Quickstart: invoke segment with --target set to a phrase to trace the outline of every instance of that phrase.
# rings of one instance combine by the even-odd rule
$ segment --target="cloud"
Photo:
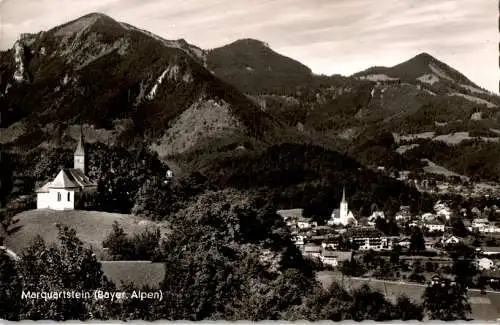
[[[292,57],[311,67],[316,72],[350,74],[374,65],[395,65],[421,52],[428,52],[462,72],[482,86],[494,91],[498,91],[497,7],[495,1],[487,0],[461,1],[457,0],[376,0],[262,0],[256,1],[242,0],[56,0],[3,0],[0,4],[0,15],[3,25],[3,37],[0,41],[0,49],[9,48],[21,32],[34,32],[45,30],[90,12],[103,12],[120,21],[124,21],[169,39],[183,38],[192,43],[205,48],[212,48],[226,44],[240,38],[256,38],[269,43],[271,47],[281,53]]]

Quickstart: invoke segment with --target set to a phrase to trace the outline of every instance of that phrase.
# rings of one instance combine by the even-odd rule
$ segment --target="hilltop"
[[[208,51],[207,60],[208,67],[212,72],[223,80],[232,84],[245,93],[256,93],[266,91],[279,91],[300,85],[311,81],[313,76],[311,70],[306,66],[299,62],[278,53],[272,50],[269,45],[261,41],[253,39],[240,39],[230,44]]]
[[[97,256],[101,256],[103,252],[102,247],[102,242],[112,231],[112,226],[115,221],[130,234],[138,233],[158,227],[164,233],[168,233],[168,225],[164,223],[158,223],[147,220],[131,215],[93,211],[80,211],[76,210],[66,211],[36,210],[29,210],[16,215],[14,218],[20,220],[15,226],[21,228],[5,240],[5,246],[13,250],[15,253],[20,254],[24,248],[29,246],[36,235],[40,235],[44,239],[46,243],[56,243],[58,232],[56,225],[59,224],[68,226],[76,230],[78,237],[86,246],[91,248]]]

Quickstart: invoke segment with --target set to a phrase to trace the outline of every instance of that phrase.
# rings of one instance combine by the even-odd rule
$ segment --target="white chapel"
[[[83,203],[81,199],[82,193],[89,192],[95,192],[98,186],[86,176],[86,161],[83,134],[82,131],[74,155],[74,168],[62,169],[55,178],[54,180],[47,183],[37,190],[37,209],[68,210],[73,210],[80,207]]]
[[[357,221],[354,217],[353,213],[348,208],[348,204],[345,198],[345,186],[343,190],[342,200],[338,209],[334,209],[331,215],[331,218],[327,222],[328,225],[340,225],[344,226],[351,225],[357,226]]]

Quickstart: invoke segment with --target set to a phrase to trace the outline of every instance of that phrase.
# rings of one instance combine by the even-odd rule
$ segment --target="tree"
[[[368,285],[364,284],[362,287],[354,291],[353,296],[352,316],[355,321],[369,320],[376,321],[385,321],[395,319],[395,314],[393,306],[389,301],[385,299],[384,295],[378,292],[373,292]]]
[[[342,274],[349,276],[352,276],[357,277],[363,275],[366,271],[362,264],[358,263],[356,259],[353,257],[349,260],[341,262],[340,266],[340,270]]]
[[[103,247],[108,249],[110,254],[117,260],[125,260],[129,259],[133,254],[134,249],[132,244],[124,230],[118,223],[119,222],[115,221],[112,226],[112,231],[103,242]]]
[[[335,282],[326,290],[319,286],[314,287],[310,294],[306,296],[302,305],[292,308],[285,317],[286,320],[291,321],[299,320],[318,321],[323,321],[327,320],[336,321],[340,321],[352,319],[352,312],[353,298],[345,289]]]
[[[423,234],[420,228],[416,227],[413,228],[410,240],[410,250],[413,251],[421,251],[425,250],[425,239]]]
[[[452,221],[452,231],[453,235],[460,237],[466,237],[469,233],[462,220],[463,219],[455,218]]]
[[[392,220],[388,221],[382,218],[378,217],[375,224],[376,229],[380,230],[382,233],[388,236],[398,236],[399,234],[399,228],[397,224]]]
[[[147,229],[140,233],[136,234],[132,237],[129,237],[121,226],[115,221],[113,224],[113,230],[103,242],[103,247],[108,249],[111,256],[116,260],[151,260],[158,258],[160,237],[161,237],[160,230],[157,228],[153,230]]]
[[[421,321],[423,318],[423,307],[409,299],[408,297],[404,296],[399,296],[396,303],[395,308],[396,313],[395,318],[396,319],[404,321],[411,320],[416,320]]]
[[[191,320],[214,319],[236,320],[241,319],[255,320],[280,319],[288,309],[301,303],[301,298],[312,289],[315,278],[310,266],[296,250],[285,225],[273,206],[269,206],[267,201],[249,193],[230,189],[216,192],[210,191],[201,195],[191,204],[172,216],[172,232],[161,245],[161,261],[169,265],[162,287],[165,299],[155,305],[155,313],[159,319],[187,319]]]
[[[47,246],[41,237],[36,237],[31,245],[22,254],[19,266],[23,277],[23,291],[28,292],[44,292],[48,293],[73,291],[78,292],[91,292],[98,289],[109,291],[114,290],[114,286],[104,277],[100,264],[91,250],[84,248],[83,243],[77,238],[74,230],[65,226],[57,225],[58,233],[59,246]],[[27,299],[23,307],[21,319],[40,320],[44,319],[55,320],[64,320],[75,319],[79,320],[92,319],[101,319],[109,317],[108,311],[111,305],[108,301],[104,303],[93,300],[93,296],[89,299],[74,299],[61,297],[60,299]]]
[[[401,246],[397,245],[394,245],[390,253],[390,263],[394,266],[398,266],[400,261],[400,257],[402,249]]]
[[[445,280],[429,285],[425,290],[423,296],[425,313],[429,319],[436,320],[450,321],[457,320],[468,320],[471,312],[471,308],[467,296],[467,290],[465,286]]]
[[[3,249],[0,249],[0,319],[15,321],[19,320],[22,306],[21,296],[22,288],[22,279],[20,275],[15,261],[11,257],[7,255]]]

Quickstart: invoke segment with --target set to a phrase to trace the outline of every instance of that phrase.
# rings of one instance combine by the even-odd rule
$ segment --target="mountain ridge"
[[[186,109],[196,110],[200,101],[211,104],[210,109],[219,110],[224,117],[216,123],[230,123],[226,127],[220,125],[221,132],[241,132],[258,138],[278,124],[249,99],[240,93],[231,85],[223,82],[205,69],[199,57],[189,52],[189,44],[184,41],[168,41],[148,34],[128,25],[124,25],[105,15],[92,13],[38,34],[25,35],[16,42],[14,48],[0,54],[0,95],[3,128],[8,127],[14,123],[23,121],[33,133],[40,131],[38,125],[53,123],[66,126],[77,123],[90,123],[96,127],[113,130],[115,121],[132,120],[132,133],[143,134],[149,141],[163,137],[164,130],[172,126]],[[238,128],[234,131],[230,120],[236,118]],[[202,124],[208,121],[198,120]]]
[[[278,53],[263,41],[245,38],[215,49],[203,50],[182,40],[171,41],[99,13],[92,13],[43,32],[23,36],[12,49],[0,53],[0,98],[2,110],[2,134],[12,136],[12,141],[2,141],[6,145],[29,142],[26,129],[42,142],[51,137],[47,130],[55,128],[36,125],[62,124],[62,129],[78,123],[89,124],[126,144],[147,141],[149,146],[163,155],[173,155],[202,149],[197,145],[238,147],[256,140],[272,144],[277,141],[303,141],[322,144],[350,155],[366,164],[394,164],[402,168],[411,162],[387,140],[386,134],[414,134],[433,131],[438,139],[444,139],[448,133],[484,134],[481,139],[499,137],[490,130],[500,130],[499,98],[479,88],[459,72],[425,52],[392,67],[375,67],[350,76],[326,76],[313,74],[306,65]],[[365,154],[376,149],[385,154]]]

